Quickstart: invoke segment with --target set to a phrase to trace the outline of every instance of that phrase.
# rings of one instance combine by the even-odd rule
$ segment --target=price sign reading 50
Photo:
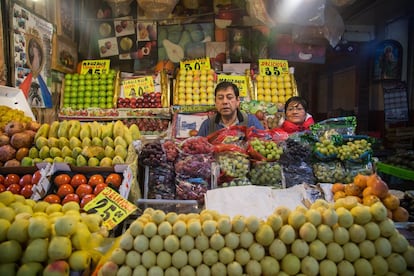
[[[211,68],[209,59],[205,58],[200,58],[202,59],[199,59],[183,61],[180,62],[180,70],[190,71],[193,70],[208,70]]]
[[[103,219],[103,224],[109,230],[113,228],[125,219],[130,214],[134,211],[137,207],[125,199],[115,191],[111,188],[107,187],[93,200],[84,206],[85,211],[92,213],[96,213],[100,215]]]

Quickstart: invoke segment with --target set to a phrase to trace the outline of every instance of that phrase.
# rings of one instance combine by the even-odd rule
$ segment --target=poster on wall
[[[158,48],[158,60],[169,60],[174,63],[177,63],[186,59],[194,59],[201,58],[206,56],[206,42],[210,41],[214,41],[214,23],[200,23],[196,24],[174,25],[158,26],[158,39],[159,43]]]
[[[384,101],[384,105],[385,121],[388,123],[392,123],[405,122],[409,121],[408,97],[407,94],[407,86],[405,82],[393,82],[389,83],[383,83]]]
[[[13,32],[12,36],[15,68],[14,77],[14,85],[22,90],[28,100],[29,104],[33,107],[52,108],[52,99],[50,90],[51,76],[52,41],[53,31],[53,25],[45,20],[35,15],[28,10],[16,4],[13,7],[12,22]]]
[[[403,53],[401,44],[397,41],[393,40],[384,40],[378,44],[375,50],[374,65],[374,80],[401,80],[402,64],[402,57]]]

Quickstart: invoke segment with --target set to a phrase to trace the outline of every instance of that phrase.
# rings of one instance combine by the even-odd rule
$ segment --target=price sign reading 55
[[[96,198],[83,207],[89,213],[96,213],[100,215],[103,219],[103,224],[109,230],[113,228],[125,219],[130,214],[136,209],[136,206],[132,204],[121,196],[117,192],[110,188],[105,188]]]

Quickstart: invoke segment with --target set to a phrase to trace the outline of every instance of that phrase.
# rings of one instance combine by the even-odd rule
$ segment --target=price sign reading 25
[[[111,188],[107,187],[93,200],[83,207],[89,213],[96,213],[100,215],[103,219],[103,225],[109,230],[113,229],[117,225],[121,222],[133,212],[137,207],[124,198],[119,194]]]
[[[201,58],[199,59],[183,61],[180,62],[180,70],[190,71],[193,70],[208,70],[211,68],[210,61],[209,59],[205,58]]]

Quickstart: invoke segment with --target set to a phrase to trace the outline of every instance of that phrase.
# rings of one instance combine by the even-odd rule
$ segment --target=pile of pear
[[[178,214],[173,212],[165,213],[161,210],[146,209],[142,215],[130,224],[129,228],[119,237],[117,245],[102,257],[96,269],[98,275],[285,275],[308,275],[312,276],[351,275],[413,275],[414,267],[414,248],[398,230],[391,219],[387,218],[387,210],[380,201],[370,206],[361,205],[355,198],[347,198],[331,203],[321,199],[316,200],[309,208],[299,205],[292,209],[282,206],[277,207],[267,218],[260,218],[254,215],[244,216],[240,214],[232,217],[213,210],[204,209],[200,213]]]
[[[29,155],[21,161],[23,166],[31,166],[39,162],[47,162],[51,163],[58,162],[64,162],[76,166],[94,166],[109,167],[118,164],[128,163],[127,158],[132,149],[132,141],[140,139],[141,135],[138,126],[133,124],[129,127],[119,120],[114,122],[100,123],[96,121],[82,123],[76,120],[64,120],[62,121],[55,121],[50,124],[46,123],[42,124],[36,133],[33,146],[29,150]]]
[[[81,211],[78,203],[70,202],[63,205],[41,201],[37,202],[6,191],[0,194],[0,275],[69,275],[69,271],[86,271],[101,258],[101,253],[96,249],[108,235],[108,231],[102,224],[102,217],[97,214],[87,214]]]

